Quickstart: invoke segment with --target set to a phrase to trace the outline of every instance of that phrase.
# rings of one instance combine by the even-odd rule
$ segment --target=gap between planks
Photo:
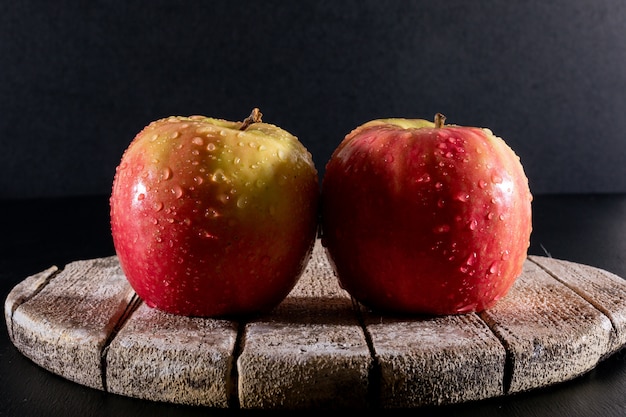
[[[612,333],[616,335],[614,345],[605,353],[608,355],[623,345],[624,341],[620,338],[623,333],[619,320],[615,318],[614,314],[587,294],[580,287],[562,279],[554,272],[554,268],[561,268],[561,263],[546,267],[544,259],[537,257],[529,257],[529,261],[535,265],[561,284],[576,294],[588,304],[592,306],[610,322],[612,329]],[[5,314],[11,325],[9,330],[13,340],[13,315],[20,305],[26,303],[37,295],[63,271],[53,267],[47,270],[28,278],[12,292],[14,299],[12,304],[7,302],[5,306]],[[366,342],[371,359],[371,364],[368,375],[368,396],[373,399],[371,405],[376,406],[380,405],[381,381],[381,366],[375,344],[364,315],[364,308],[352,299],[352,309]],[[240,404],[238,382],[240,377],[237,364],[238,360],[245,348],[247,325],[253,321],[246,320],[237,322],[237,334],[231,361],[231,378],[228,390],[228,408],[238,408]],[[129,319],[142,303],[134,294],[113,327],[100,351],[100,370],[103,389],[110,392],[107,381],[107,357],[110,346]],[[504,395],[509,394],[514,371],[514,358],[507,341],[502,336],[501,332],[488,317],[488,313],[473,313],[479,318],[498,340],[506,353],[502,385]],[[10,305],[11,311],[6,310]],[[571,264],[575,267],[579,264]],[[581,268],[591,268],[585,266]]]

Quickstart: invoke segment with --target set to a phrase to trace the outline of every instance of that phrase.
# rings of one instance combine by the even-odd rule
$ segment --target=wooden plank
[[[450,404],[495,397],[503,394],[503,381],[506,353],[500,342],[476,314],[435,317],[391,317],[364,311],[366,328],[371,337],[380,372],[380,406],[386,408],[409,408],[430,405]]]
[[[133,291],[122,272],[115,257],[109,257],[70,263],[50,280],[37,294],[17,307],[12,316],[12,330],[14,343],[23,354],[41,366],[68,379],[93,388],[103,389],[101,366],[101,351],[114,328],[134,295]]]
[[[157,401],[225,408],[263,409],[344,408],[406,408],[471,401],[528,390],[571,379],[593,368],[603,358],[626,345],[626,282],[613,274],[592,267],[549,258],[530,257],[511,292],[494,307],[483,313],[440,317],[396,317],[371,313],[356,304],[340,287],[318,239],[304,274],[289,296],[273,312],[242,322],[176,316],[151,309],[139,302],[122,273],[116,257],[73,262],[60,271],[54,267],[25,279],[12,290],[5,302],[5,317],[11,340],[22,353],[41,366],[72,381],[123,395]]]
[[[359,324],[349,296],[340,288],[318,241],[313,256],[299,282],[283,303],[270,314],[253,321],[246,326],[245,343],[238,361],[239,381],[240,408],[272,409],[321,408],[362,408],[368,405],[368,376],[373,362],[362,330]]]
[[[16,342],[13,336],[13,316],[16,309],[22,304],[27,301],[40,291],[58,271],[58,267],[52,265],[52,267],[28,277],[14,287],[8,295],[5,301],[4,310],[5,318],[7,325],[9,336],[14,345]]]
[[[538,256],[530,256],[530,259],[573,290],[609,318],[613,327],[614,331],[611,335],[610,345],[606,353],[611,354],[626,345],[626,281],[613,273],[594,267],[573,262]]]
[[[508,294],[493,307],[480,314],[501,340],[508,352],[510,364],[510,372],[505,383],[508,394],[545,386],[571,379],[590,370],[598,363],[608,350],[612,329],[609,319],[578,295],[530,261],[526,261],[522,273]]]
[[[224,408],[229,406],[230,397],[235,390],[232,368],[234,364],[234,353],[238,327],[235,321],[178,316],[151,309],[142,303],[131,316],[110,344],[106,353],[106,387],[110,392],[150,400],[192,405],[200,405]]]

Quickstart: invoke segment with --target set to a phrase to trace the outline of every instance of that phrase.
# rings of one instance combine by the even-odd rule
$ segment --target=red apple
[[[527,253],[531,231],[531,196],[526,175],[518,157],[506,143],[487,129],[443,124],[443,115],[437,115],[435,123],[418,119],[382,119],[368,122],[348,134],[332,155],[326,167],[322,185],[322,241],[342,286],[358,301],[373,309],[405,313],[448,314],[480,311],[488,308],[506,294],[520,273]]]
[[[134,290],[150,306],[175,314],[199,316],[217,316],[250,314],[269,310],[280,302],[292,288],[301,274],[311,252],[317,225],[318,177],[311,155],[295,136],[276,126],[261,122],[260,114],[257,109],[243,122],[233,122],[200,116],[166,118],[152,122],[137,135],[123,155],[115,176],[110,200],[112,237],[121,266]]]

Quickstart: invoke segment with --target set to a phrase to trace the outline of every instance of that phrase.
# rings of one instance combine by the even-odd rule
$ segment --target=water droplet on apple
[[[443,208],[445,205],[445,200],[443,199],[439,199],[437,203],[437,205],[439,208]]]
[[[418,184],[419,183],[427,183],[431,181],[431,178],[429,174],[427,172],[417,179]]]
[[[479,180],[478,184],[479,188],[484,189],[486,188],[488,184],[487,181],[483,180]]]
[[[493,262],[490,266],[487,272],[489,273],[487,274],[494,274],[498,272],[498,264],[497,262]]]
[[[154,210],[158,212],[162,210],[164,206],[165,205],[161,202],[155,202],[154,206]]]
[[[140,201],[141,201],[145,199],[145,194],[141,193],[137,195],[137,200]]]
[[[245,208],[247,206],[248,202],[248,198],[246,196],[242,196],[237,199],[237,207],[241,208]]]
[[[172,188],[172,192],[174,195],[176,199],[180,199],[183,195],[183,188],[178,185],[177,185]]]
[[[435,184],[435,188],[437,189],[441,189],[443,186],[444,185],[440,182],[438,182]]]
[[[199,236],[203,238],[208,239],[216,240],[219,238],[208,231],[206,230],[202,230],[200,231],[199,232]]]
[[[173,175],[171,168],[167,167],[165,167],[162,172],[162,178],[165,180],[169,180]]]
[[[204,180],[203,177],[199,176],[195,176],[197,177],[194,177],[194,181],[199,185],[203,183]]]
[[[478,221],[476,219],[472,219],[469,223],[468,228],[473,231],[477,229],[478,225]]]
[[[501,260],[506,261],[510,258],[510,252],[507,250],[503,250],[501,256]]]
[[[283,149],[279,149],[277,152],[277,155],[279,159],[284,161],[285,160],[287,159],[287,155],[285,151]]]
[[[259,151],[264,151],[268,148],[264,145],[260,145],[258,148]]]
[[[486,217],[487,217],[488,220],[492,220],[494,218],[495,214],[493,212],[489,212]]]
[[[176,139],[178,136],[179,138],[180,132],[178,131],[174,131],[170,134],[170,138],[172,139]]]
[[[212,208],[207,208],[205,211],[204,216],[207,218],[215,218],[219,217],[219,213],[216,209]]]
[[[467,304],[464,303],[460,304],[456,307],[456,312],[461,314],[466,313],[473,312],[476,308],[476,303],[471,303]]]
[[[461,193],[456,194],[455,199],[461,202],[466,202],[470,199],[470,195],[464,192],[459,192]]]
[[[216,169],[212,176],[212,180],[215,182],[224,182],[226,179],[226,177],[224,173],[221,169]]]
[[[506,216],[503,214],[501,214],[498,216],[499,220],[503,221],[504,219],[505,221]]]
[[[450,226],[446,224],[441,225],[437,226],[432,230],[436,233],[446,233],[450,231]]]
[[[493,183],[499,184],[503,182],[503,178],[499,175],[497,174],[493,174],[491,178]]]
[[[465,261],[465,265],[472,266],[476,263],[477,259],[477,255],[476,252],[472,252],[466,259]]]
[[[207,148],[206,146],[207,151],[211,152],[215,151],[216,147],[215,143],[211,142],[207,145]]]

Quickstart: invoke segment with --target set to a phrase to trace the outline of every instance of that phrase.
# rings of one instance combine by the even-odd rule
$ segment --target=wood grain
[[[361,325],[358,321],[350,298],[340,287],[328,264],[319,244],[303,275],[287,299],[270,314],[252,321],[246,325],[245,342],[238,363],[241,407],[246,408],[318,408],[341,407],[360,408],[368,405],[368,376],[373,363]]]
[[[508,353],[511,368],[509,378],[505,383],[507,393],[514,393],[571,379],[593,368],[608,350],[612,326],[608,318],[560,282],[556,280],[534,263],[526,262],[522,273],[507,296],[491,309],[482,313],[482,317],[502,342]]]
[[[303,276],[284,302],[268,314],[240,321],[176,316],[146,307],[130,288],[115,257],[73,262],[61,269],[53,267],[25,279],[12,290],[5,302],[5,318],[12,343],[27,357],[48,370],[80,384],[118,394],[149,400],[218,408],[268,409],[355,408],[408,408],[473,401],[535,389],[572,379],[594,368],[598,362],[626,345],[626,280],[598,268],[550,258],[532,256],[526,261],[523,272],[507,296],[491,309],[482,313],[437,317],[401,317],[377,314],[362,307],[340,288],[318,240]]]
[[[101,361],[101,352],[119,320],[132,299],[134,294],[120,268],[116,258],[105,258],[73,262],[45,282],[30,298],[24,294],[19,298],[25,301],[18,305],[5,306],[5,310],[13,311],[8,325],[12,330],[12,342],[28,357],[41,366],[68,379],[94,388],[103,389]],[[7,302],[15,299],[10,293]]]
[[[106,389],[114,393],[139,397],[144,399],[193,405],[201,405],[217,407],[228,407],[230,394],[235,389],[232,377],[233,357],[238,328],[237,323],[231,321],[178,316],[164,313],[141,304],[128,319],[106,350],[105,364]]]
[[[476,314],[456,315],[452,316],[415,318],[397,318],[365,313],[365,321],[367,332],[371,335],[373,347],[380,370],[380,406],[386,408],[409,407],[455,403],[492,397],[504,394],[503,381],[506,353],[500,342]]]

